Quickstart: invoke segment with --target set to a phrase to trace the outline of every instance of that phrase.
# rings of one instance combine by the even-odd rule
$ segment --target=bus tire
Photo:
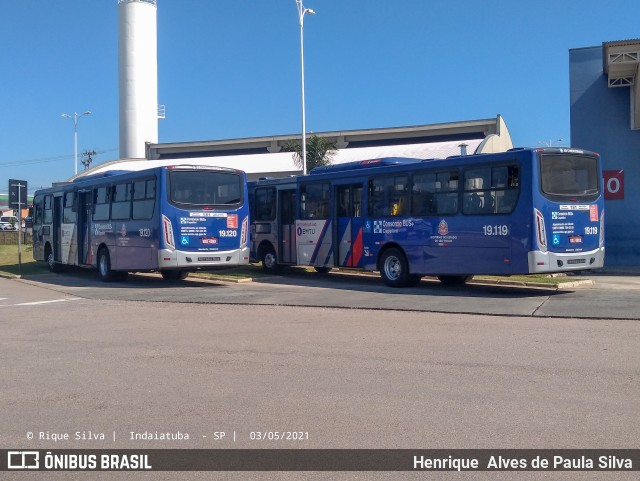
[[[269,247],[264,248],[261,257],[262,267],[265,272],[269,274],[276,274],[280,271],[280,267],[278,263],[277,255],[274,250],[272,246],[267,246]]]
[[[460,285],[464,284],[474,277],[471,275],[448,275],[444,276],[437,276],[441,283],[448,285]]]
[[[160,272],[164,280],[169,281],[173,281],[182,280],[186,279],[189,273],[184,271],[178,270],[161,270]]]
[[[99,277],[102,282],[111,282],[117,279],[116,273],[111,269],[111,265],[109,252],[107,248],[103,247],[98,252],[97,264],[98,272]]]
[[[53,273],[59,273],[63,271],[63,266],[59,263],[55,262],[53,252],[51,247],[48,243],[45,249],[45,258],[49,271]]]
[[[322,274],[326,274],[330,272],[331,270],[331,268],[330,267],[322,266],[314,266],[315,271],[318,273]]]
[[[380,262],[380,274],[385,284],[391,287],[405,287],[409,285],[411,278],[409,272],[408,264],[405,255],[398,248],[388,248],[382,255]]]

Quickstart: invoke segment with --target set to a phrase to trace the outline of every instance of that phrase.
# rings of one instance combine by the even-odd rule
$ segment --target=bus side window
[[[513,212],[519,195],[519,169],[517,165],[511,165],[503,167],[494,168],[493,178],[495,191],[495,200],[496,204],[495,209],[495,213],[503,213],[507,214]]]
[[[151,180],[145,180],[134,182],[133,187],[133,191],[132,218],[135,220],[148,220],[152,218],[155,207],[155,179]]]
[[[465,191],[463,195],[463,213],[472,215],[489,213],[493,206],[492,197],[488,191],[491,187],[491,167],[485,167],[483,168],[474,168],[466,170],[464,176],[464,183]]]
[[[396,197],[393,201],[391,211],[391,216],[402,216],[406,215],[405,212],[405,197]]]
[[[495,204],[494,196],[496,192],[488,191],[484,193],[482,204],[482,213],[489,214],[494,212]]]
[[[330,184],[328,183],[308,184],[300,187],[300,197],[301,219],[328,219],[330,211],[329,209],[330,201]]]
[[[53,220],[52,195],[46,195],[44,198],[44,219],[43,223],[46,224],[50,224],[54,221]]]
[[[403,175],[394,177],[383,177],[375,178],[369,181],[369,206],[370,214],[374,217],[397,216],[407,215],[408,207],[408,176]]]
[[[276,201],[275,188],[271,187],[264,187],[260,188],[256,188],[254,193],[255,203],[255,221],[271,221],[275,220],[276,214]]]
[[[112,207],[111,218],[115,220],[129,220],[131,213],[131,183],[123,183],[121,184],[117,184],[112,187]]]
[[[42,205],[43,199],[42,197],[38,197],[34,199],[34,210],[33,221],[34,225],[41,225],[42,223],[42,219],[43,207]]]
[[[465,191],[464,197],[463,212],[466,214],[477,214],[481,212],[482,208],[482,201],[479,194],[475,192],[467,193]]]
[[[362,217],[362,198],[363,188],[360,186],[358,186],[353,188],[353,217]]]
[[[93,219],[94,221],[98,220],[102,221],[109,220],[110,214],[110,208],[108,192],[108,187],[100,187],[93,190]]]
[[[76,219],[76,199],[75,201],[76,196],[74,192],[68,192],[64,194],[63,201],[63,223],[75,223]]]
[[[498,213],[510,213],[514,210],[515,206],[518,196],[518,191],[515,189],[509,189],[504,191],[499,199],[498,204]]]

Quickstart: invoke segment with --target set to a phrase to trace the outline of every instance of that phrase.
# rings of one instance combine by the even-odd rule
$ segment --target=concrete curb
[[[14,274],[12,274],[4,272],[0,272],[0,278],[13,279],[21,279],[22,277],[22,276]]]
[[[594,281],[589,279],[574,281],[563,282],[555,284],[535,282],[503,280],[492,280],[474,279],[468,283],[470,284],[491,285],[498,285],[522,287],[528,287],[543,288],[553,290],[578,287],[590,285],[595,285]]]
[[[250,283],[254,281],[254,279],[250,277],[244,278],[231,278],[223,276],[219,276],[215,275],[211,276],[210,275],[204,276],[195,275],[191,275],[186,279],[196,279],[200,281],[213,281],[217,282],[240,283]]]
[[[593,285],[596,283],[590,279],[574,281],[560,282],[555,284],[547,283],[508,280],[508,278],[502,279],[477,279],[475,278],[467,283],[473,285],[498,285],[514,287],[519,287],[538,288],[551,290],[555,290]],[[379,277],[379,273],[332,270],[330,274],[359,276],[374,277]],[[425,276],[422,280],[426,279],[439,282],[437,277],[429,276]]]

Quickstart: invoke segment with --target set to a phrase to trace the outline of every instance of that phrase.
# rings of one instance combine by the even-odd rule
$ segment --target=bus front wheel
[[[262,257],[262,264],[263,270],[267,273],[271,274],[275,274],[279,272],[280,266],[278,265],[277,256],[273,248],[274,247],[269,246],[263,250]]]
[[[383,253],[380,262],[380,273],[385,284],[391,287],[404,287],[410,284],[411,278],[409,271],[408,264],[404,255],[399,249],[394,248],[390,248]]]

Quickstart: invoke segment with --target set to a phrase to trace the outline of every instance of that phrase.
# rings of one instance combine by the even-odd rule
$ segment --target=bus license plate
[[[567,264],[575,265],[576,264],[586,264],[586,259],[571,259],[567,261]]]
[[[205,262],[210,261],[208,262],[215,261],[220,261],[220,257],[198,257],[198,261],[201,261]]]
[[[218,243],[218,239],[216,238],[201,238],[201,243],[207,245],[217,244]]]

